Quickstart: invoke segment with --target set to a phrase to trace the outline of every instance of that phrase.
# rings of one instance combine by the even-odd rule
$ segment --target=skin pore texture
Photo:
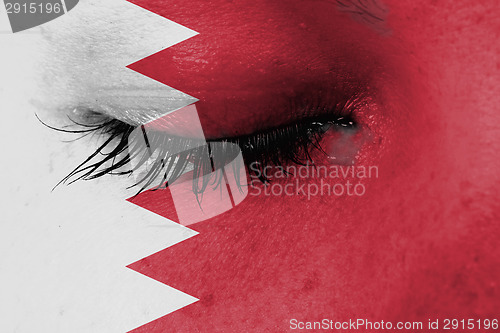
[[[133,269],[199,298],[198,302],[136,330],[141,332],[288,332],[290,319],[307,320],[365,318],[375,321],[426,321],[430,318],[497,318],[500,301],[498,282],[500,278],[498,240],[500,211],[499,174],[500,122],[498,84],[498,9],[497,1],[384,1],[389,11],[383,30],[355,19],[332,1],[202,1],[154,1],[135,1],[135,3],[201,33],[194,38],[130,67],[199,99],[197,107],[206,136],[215,138],[251,132],[300,118],[286,112],[290,99],[302,101],[310,93],[328,104],[331,92],[350,94],[361,91],[368,101],[355,115],[363,130],[373,133],[356,160],[357,165],[378,166],[379,177],[365,180],[366,193],[362,196],[251,196],[228,213],[192,226],[199,235],[129,266]],[[151,205],[162,205],[150,197]]]

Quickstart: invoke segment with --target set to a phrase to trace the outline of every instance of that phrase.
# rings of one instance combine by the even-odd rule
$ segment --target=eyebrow
[[[387,33],[389,30],[386,24],[387,17],[389,12],[388,8],[379,0],[335,0],[340,11],[349,13],[352,19],[357,22],[368,26],[382,34]]]

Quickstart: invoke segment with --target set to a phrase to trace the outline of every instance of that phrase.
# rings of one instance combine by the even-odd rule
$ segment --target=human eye
[[[130,175],[147,164],[147,171],[130,186],[138,188],[138,193],[152,187],[159,188],[175,181],[187,171],[193,171],[193,178],[222,168],[233,160],[240,151],[247,171],[263,183],[271,181],[261,171],[267,167],[283,168],[289,164],[302,165],[314,164],[325,159],[336,164],[335,149],[325,147],[329,141],[338,140],[338,134],[351,133],[360,129],[356,117],[356,110],[363,107],[366,102],[364,96],[355,96],[348,99],[337,99],[335,103],[300,103],[300,109],[289,111],[299,116],[295,119],[267,129],[263,124],[263,129],[242,135],[205,139],[173,135],[164,129],[131,124],[96,111],[86,108],[77,110],[70,119],[71,123],[64,128],[54,129],[84,137],[91,135],[98,136],[102,141],[92,153],[63,179],[61,183],[72,183],[79,180],[90,180],[109,175]],[[195,191],[202,193],[207,184],[200,185]],[[145,139],[147,144],[140,144],[136,141]],[[182,109],[174,112],[184,113]]]

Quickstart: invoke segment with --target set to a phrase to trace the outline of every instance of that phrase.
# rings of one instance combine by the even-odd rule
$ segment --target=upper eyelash
[[[193,166],[193,178],[224,168],[225,163],[231,161],[238,152],[234,150],[234,143],[240,147],[246,165],[254,164],[258,170],[268,165],[281,166],[287,163],[305,164],[312,161],[311,154],[312,149],[322,150],[320,143],[325,123],[344,126],[355,126],[352,116],[352,110],[345,109],[353,104],[345,104],[339,110],[338,106],[328,114],[281,127],[244,136],[207,141],[207,145],[183,150],[178,147],[190,147],[190,139],[170,135],[165,143],[158,146],[160,151],[148,174],[129,187],[140,186],[138,194],[151,186],[159,174],[163,175],[161,183],[156,185],[156,189],[161,187],[164,182],[168,185],[180,177],[191,162]],[[87,124],[74,121],[70,118],[72,125],[80,127],[75,130],[51,127],[39,119],[44,125],[56,130],[69,133],[78,133],[83,135],[96,134],[106,135],[107,139],[87,158],[57,184],[65,183],[70,184],[79,180],[89,180],[98,178],[107,174],[124,175],[130,174],[142,164],[140,162],[134,169],[130,168],[131,152],[139,154],[130,146],[129,137],[136,128],[117,119],[110,119],[97,113],[90,111],[93,116],[101,117],[101,121],[91,121]],[[202,182],[193,181],[193,190],[197,195],[205,190],[211,180],[201,176]],[[207,153],[207,149],[213,165],[207,165],[203,158]],[[259,172],[259,179],[266,184],[269,180],[263,177],[265,173]],[[216,178],[213,183],[218,183],[222,176],[215,172]],[[181,153],[168,155],[172,148]],[[147,160],[141,157],[143,163]]]

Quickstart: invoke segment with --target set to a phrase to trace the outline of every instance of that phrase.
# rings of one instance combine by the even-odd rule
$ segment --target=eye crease
[[[148,132],[148,136],[155,140],[162,140],[155,154],[155,161],[149,161],[150,172],[131,186],[140,187],[139,193],[153,186],[159,187],[166,183],[173,182],[192,166],[195,175],[205,172],[202,157],[207,153],[202,150],[208,148],[210,158],[223,163],[234,157],[234,144],[240,147],[247,170],[253,170],[249,166],[253,164],[261,168],[268,166],[285,166],[292,163],[302,165],[314,162],[311,152],[316,151],[327,154],[321,146],[321,141],[325,133],[332,131],[339,132],[346,130],[355,130],[358,126],[353,115],[360,99],[351,99],[347,102],[338,103],[332,108],[309,108],[302,111],[304,117],[291,123],[241,136],[216,138],[207,140],[208,146],[201,147],[196,145],[197,140],[168,134],[160,131]],[[78,121],[72,120],[72,129],[65,128],[59,129],[49,126],[53,129],[74,134],[103,136],[106,140],[92,154],[59,182],[70,184],[79,180],[89,180],[98,178],[108,174],[117,175],[129,175],[141,165],[130,166],[132,156],[146,153],[131,146],[130,136],[137,127],[87,109]],[[146,159],[141,157],[139,164],[146,164]],[[261,177],[260,179],[264,184],[270,180]],[[203,184],[199,192],[207,185]],[[161,184],[156,183],[159,177]],[[179,152],[172,155],[172,151]]]

